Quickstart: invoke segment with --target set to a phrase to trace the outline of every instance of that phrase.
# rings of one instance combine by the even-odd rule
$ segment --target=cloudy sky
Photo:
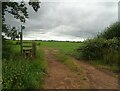
[[[28,5],[29,18],[24,25],[27,27],[25,28],[27,29],[23,30],[24,36],[23,34],[23,39],[29,39],[48,40],[60,40],[67,41],[65,40],[74,41],[83,41],[84,39],[91,38],[95,36],[99,33],[103,31],[104,31],[104,29],[112,23],[118,21],[118,1],[120,0],[91,0],[91,2],[87,0],[65,0],[57,1],[53,0],[48,2],[49,1],[45,0],[44,3],[42,0],[40,5],[41,7],[37,13],[33,11],[33,9],[29,6]],[[20,26],[20,21],[13,18],[11,17],[14,17],[6,13],[7,20],[6,18],[6,23],[15,26]]]

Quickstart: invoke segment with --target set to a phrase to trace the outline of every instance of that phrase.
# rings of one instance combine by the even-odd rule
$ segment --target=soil
[[[93,89],[118,89],[118,77],[116,76],[114,76],[110,74],[108,73],[110,72],[106,72],[98,69],[92,65],[85,62],[78,60],[80,61],[76,60],[77,65],[78,64],[83,68],[85,69],[83,70],[86,70],[87,77],[89,78],[90,84],[90,88]]]
[[[44,85],[44,89],[117,89],[118,87],[118,81],[117,77],[115,77],[111,75],[106,73],[99,70],[93,66],[82,61],[78,60],[77,60],[73,58],[77,65],[79,65],[84,71],[80,72],[82,71],[77,72],[73,71],[70,69],[65,65],[55,59],[54,54],[59,51],[55,50],[45,49],[45,57],[48,64],[48,74],[45,78]]]

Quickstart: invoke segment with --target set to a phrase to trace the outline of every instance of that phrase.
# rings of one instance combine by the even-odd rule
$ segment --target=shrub
[[[77,50],[78,54],[82,55],[78,58],[81,58],[89,60],[103,60],[103,62],[104,64],[115,65],[113,64],[117,65],[118,61],[118,56],[119,58],[118,53],[119,46],[118,39],[114,37],[115,38],[107,40],[103,38],[98,38],[90,39],[84,42],[84,46],[83,46],[78,49]]]
[[[76,51],[81,52],[82,52],[82,58],[91,60],[94,59],[98,59],[102,57],[103,55],[103,50],[102,49],[104,46],[105,45],[104,40],[103,38],[93,38],[95,39],[90,39],[84,42],[84,46],[83,46],[79,49]]]
[[[119,38],[120,36],[120,22],[116,22],[110,25],[110,26],[106,28],[104,32],[97,36],[100,37],[107,39],[113,39],[114,37]]]
[[[80,54],[80,57],[85,59],[92,60],[104,60],[105,65],[106,64],[113,65],[115,64],[116,66],[118,62],[119,64],[118,58],[119,60],[118,55],[120,51],[120,22],[117,22],[110,25],[110,26],[105,29],[105,31],[96,37],[92,39],[87,39],[89,40],[84,41],[84,46],[81,47],[77,49],[78,54]]]

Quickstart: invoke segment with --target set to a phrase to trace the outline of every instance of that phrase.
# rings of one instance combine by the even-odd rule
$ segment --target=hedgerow
[[[105,31],[96,37],[92,39],[89,39],[83,42],[84,44],[85,45],[80,47],[76,50],[79,55],[80,53],[79,57],[77,54],[77,58],[80,58],[85,59],[90,61],[90,60],[94,61],[98,60],[102,62],[103,64],[113,66],[113,65],[118,66],[118,63],[120,63],[119,60],[120,62],[119,58],[120,50],[120,23],[118,22],[116,23],[115,23],[111,25],[106,29],[105,30]]]

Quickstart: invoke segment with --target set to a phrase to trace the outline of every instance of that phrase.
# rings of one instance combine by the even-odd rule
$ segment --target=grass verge
[[[89,63],[97,67],[98,68],[108,71],[113,73],[118,74],[119,68],[119,67],[115,65],[111,65],[110,67],[110,65],[106,65],[103,63],[101,63],[103,62],[99,60],[98,62],[97,60],[95,61],[96,60],[92,61],[93,60],[89,61]]]
[[[43,88],[43,83],[44,75],[46,72],[46,63],[44,57],[44,52],[39,46],[37,49],[37,58],[33,60],[27,59],[23,59],[21,60],[19,56],[12,56],[14,57],[8,60],[9,59],[3,59],[2,65],[2,69],[3,83],[3,89],[39,89]],[[15,51],[18,51],[17,46],[14,46],[15,49],[16,47]]]

